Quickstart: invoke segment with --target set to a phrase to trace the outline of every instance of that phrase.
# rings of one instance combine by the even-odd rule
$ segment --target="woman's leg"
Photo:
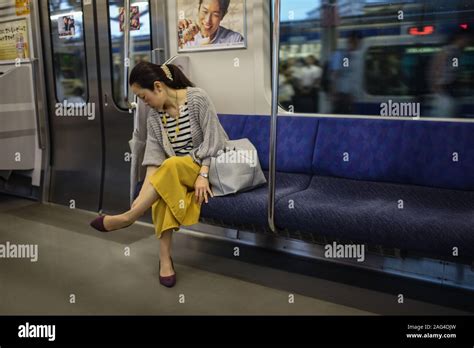
[[[171,253],[172,241],[173,229],[169,229],[171,230],[164,231],[161,236],[160,241],[160,263],[161,267],[159,271],[160,272],[160,276],[165,277],[173,275],[175,272],[173,269],[171,261]]]
[[[193,162],[191,156],[179,157],[174,156],[169,158],[162,163],[160,167],[144,184],[139,195],[130,210],[122,214],[113,216],[106,216],[103,221],[105,229],[109,231],[115,230],[126,227],[134,222],[148,210],[159,199],[163,198],[172,211],[177,221],[182,222],[186,217],[186,213],[192,204],[189,191],[194,189],[194,184],[199,171],[199,166]]]
[[[104,219],[104,227],[109,231],[118,229],[123,228],[133,223],[140,217],[160,198],[155,189],[147,179],[144,183],[139,195],[135,201],[132,208],[123,214],[111,216],[106,216]]]

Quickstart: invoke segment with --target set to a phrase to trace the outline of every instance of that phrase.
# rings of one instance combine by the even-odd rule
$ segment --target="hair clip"
[[[162,66],[161,64],[161,69],[162,69],[169,80],[173,81],[173,78],[170,70],[167,65],[163,64]]]

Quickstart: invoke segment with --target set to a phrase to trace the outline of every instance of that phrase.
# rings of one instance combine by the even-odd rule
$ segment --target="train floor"
[[[325,263],[317,263],[273,251],[249,247],[237,258],[230,252],[232,243],[203,238],[184,232],[176,232],[173,238],[173,257],[178,280],[176,286],[170,289],[160,285],[158,279],[158,242],[150,225],[139,223],[125,230],[104,235],[91,229],[88,224],[95,214],[87,212],[0,195],[0,243],[25,244],[38,244],[38,260],[7,258],[0,259],[0,314],[5,315],[95,315],[350,315],[453,315],[472,314],[473,310],[463,305],[470,296],[456,289],[446,289],[431,285],[409,282],[349,268],[333,268]],[[322,269],[324,274],[304,272],[305,269]],[[404,303],[398,303],[398,293],[405,293]]]

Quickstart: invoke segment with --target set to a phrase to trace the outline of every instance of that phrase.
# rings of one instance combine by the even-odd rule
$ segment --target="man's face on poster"
[[[199,10],[199,25],[201,29],[201,34],[205,37],[213,37],[217,31],[223,18],[221,8],[218,0],[203,0]]]

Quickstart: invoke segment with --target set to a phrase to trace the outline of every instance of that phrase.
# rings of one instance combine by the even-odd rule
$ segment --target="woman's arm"
[[[204,165],[202,166],[201,167],[200,173],[203,173],[208,174],[209,172],[209,166]]]
[[[154,129],[159,129],[159,123],[160,121],[156,119],[156,115],[151,110],[147,120],[147,135],[145,151],[143,160],[142,165],[148,168],[150,166],[154,166],[156,167],[162,164],[163,161],[166,160],[166,154],[161,144],[155,135]],[[158,136],[162,137],[161,133]]]
[[[146,125],[147,129],[147,135],[145,149],[141,165],[146,168],[146,176],[144,180],[144,184],[149,182],[150,176],[154,174],[159,167],[166,158],[166,154],[157,138],[153,129],[158,127],[155,121],[156,116],[153,110],[150,110],[148,114]],[[132,204],[132,208],[134,207],[136,198]]]
[[[193,160],[201,166],[200,173],[209,173],[211,158],[217,156],[219,151],[224,149],[225,145],[229,138],[219,121],[214,105],[210,98],[204,90],[200,90],[200,93],[195,98],[192,104],[196,107],[199,114],[199,122],[203,136],[203,140],[196,150],[191,153]],[[200,204],[204,202],[208,203],[208,196],[213,197],[208,178],[199,175],[195,184],[195,191],[196,201]]]
[[[156,171],[160,167],[156,166],[148,166],[147,168],[145,180],[144,180],[145,182],[149,181],[149,179]]]
[[[224,149],[226,143],[229,139],[227,134],[220,123],[215,107],[209,96],[208,96],[206,92],[202,91],[202,95],[197,98],[197,104],[199,108],[199,121],[203,136],[203,141],[193,155],[193,157],[197,158],[200,165],[209,167],[211,162],[211,157],[217,156],[219,151]]]

